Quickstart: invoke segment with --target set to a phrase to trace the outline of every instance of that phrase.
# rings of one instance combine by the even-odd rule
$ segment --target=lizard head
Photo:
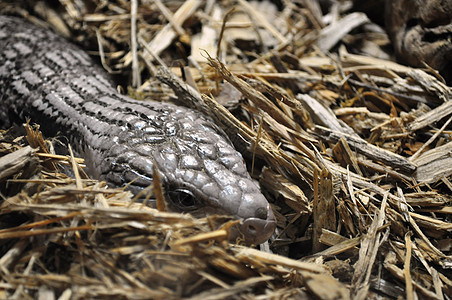
[[[263,195],[256,181],[251,179],[241,154],[235,150],[230,141],[225,137],[223,132],[200,116],[190,118],[186,114],[185,118],[178,118],[179,124],[182,128],[172,142],[175,147],[162,147],[154,153],[154,158],[159,170],[163,174],[169,207],[174,211],[188,212],[194,216],[201,217],[215,214],[220,215],[230,215],[240,220],[239,231],[232,235],[241,237],[249,244],[259,244],[266,241],[273,233],[276,227],[276,220],[269,203]]]
[[[276,227],[276,220],[271,208],[256,182],[252,179],[247,171],[245,163],[240,153],[236,151],[222,130],[198,112],[189,109],[168,104],[153,103],[151,108],[136,121],[127,126],[128,130],[115,134],[120,142],[112,146],[100,142],[112,158],[104,160],[104,167],[99,166],[106,171],[100,177],[113,185],[119,186],[132,182],[129,186],[131,191],[136,193],[153,183],[154,165],[159,172],[162,185],[164,189],[169,210],[189,213],[197,218],[216,214],[233,216],[240,221],[238,233],[248,244],[259,244],[267,240],[273,233]],[[139,124],[139,130],[129,130]],[[140,110],[144,111],[144,104],[140,104]]]

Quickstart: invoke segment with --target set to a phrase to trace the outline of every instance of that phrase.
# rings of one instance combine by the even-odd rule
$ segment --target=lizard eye
[[[184,211],[189,211],[197,209],[199,207],[199,203],[193,193],[188,190],[184,189],[178,189],[168,192],[170,199],[175,206]]]

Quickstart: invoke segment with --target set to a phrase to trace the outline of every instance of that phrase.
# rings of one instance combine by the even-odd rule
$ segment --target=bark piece
[[[22,171],[22,170],[26,170],[28,166],[32,164],[37,166],[38,159],[34,154],[37,150],[29,146],[23,148],[0,158],[0,183],[7,178]]]
[[[321,138],[329,142],[337,143],[340,139],[340,138],[344,138],[350,146],[352,150],[356,151],[375,161],[379,161],[384,163],[388,165],[405,173],[413,173],[416,169],[416,165],[412,163],[405,158],[399,155],[378,147],[369,143],[363,139],[357,136],[343,133],[336,131],[331,130],[321,126],[316,126],[317,132]]]
[[[420,156],[412,162],[418,165],[417,169],[414,175],[418,182],[429,183],[433,183],[439,180],[443,177],[449,177],[452,173],[452,158],[450,154],[452,151],[452,141],[442,146],[427,151],[420,155]]]
[[[328,51],[347,34],[352,30],[357,27],[369,21],[369,20],[365,14],[356,12],[348,15],[339,21],[328,26],[324,28],[321,32],[318,40],[318,44],[319,48],[323,51]]]
[[[448,81],[452,80],[452,74],[451,70],[452,62],[452,43],[450,43],[450,37],[452,33],[452,1],[432,0],[428,1],[416,0],[386,0],[385,14],[386,26],[389,35],[393,42],[395,51],[398,59],[403,62],[414,66],[423,67],[425,63],[438,70]]]

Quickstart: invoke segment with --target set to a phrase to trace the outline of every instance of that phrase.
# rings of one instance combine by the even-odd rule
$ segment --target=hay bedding
[[[268,2],[216,1],[89,1],[83,8],[78,1],[60,1],[58,8],[45,1],[32,4],[2,2],[1,12],[19,14],[53,29],[85,46],[89,53],[100,55],[102,64],[113,73],[128,74],[133,97],[168,100],[174,92],[188,105],[205,111],[219,123],[241,137],[235,141],[247,158],[252,173],[260,182],[278,217],[278,228],[273,238],[258,249],[228,243],[229,228],[234,221],[227,217],[215,216],[203,219],[153,209],[135,201],[129,192],[105,187],[104,183],[89,179],[83,171],[83,161],[70,155],[57,155],[30,125],[25,136],[4,132],[0,136],[0,180],[2,196],[0,211],[0,298],[78,299],[83,298],[189,298],[198,299],[251,298],[255,299],[280,298],[363,299],[367,297],[448,299],[452,293],[451,269],[451,189],[450,88],[432,68],[417,69],[397,64],[391,60],[390,43],[385,33],[361,13],[350,10],[349,2],[334,2],[330,13],[322,11],[317,1],[283,2],[279,8]]]

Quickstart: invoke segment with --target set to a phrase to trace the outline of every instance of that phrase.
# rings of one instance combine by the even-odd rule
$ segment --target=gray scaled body
[[[169,202],[169,209],[176,211],[186,211],[196,216],[219,214],[231,215],[242,220],[240,230],[248,243],[258,244],[268,239],[275,229],[275,218],[268,203],[255,182],[250,178],[241,155],[236,151],[220,129],[202,114],[184,107],[153,101],[137,101],[117,93],[105,72],[96,65],[85,52],[52,32],[37,27],[19,18],[0,16],[0,117],[5,126],[16,121],[22,121],[28,118],[39,124],[46,135],[51,136],[59,132],[66,136],[74,148],[84,157],[89,173],[95,178],[106,181],[110,186],[123,186],[131,182],[130,189],[135,193],[152,184],[153,165],[157,167]]]

